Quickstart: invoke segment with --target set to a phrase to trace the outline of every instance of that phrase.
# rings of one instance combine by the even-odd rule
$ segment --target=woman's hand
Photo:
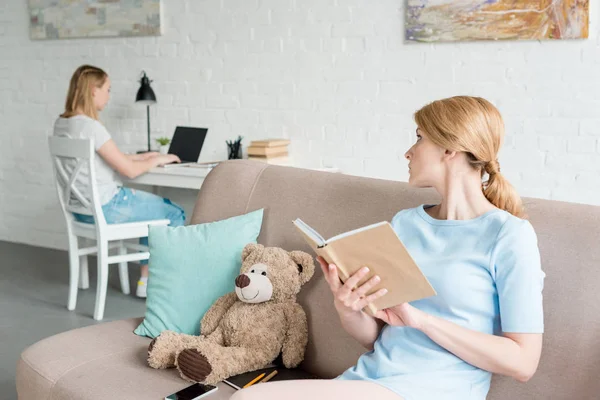
[[[121,175],[129,179],[133,179],[149,171],[151,168],[173,162],[181,162],[177,156],[171,154],[165,155],[154,155],[145,160],[138,159],[143,156],[141,154],[129,155],[122,153],[113,140],[109,138],[97,151],[107,164]]]
[[[402,304],[382,310],[378,311],[375,316],[377,318],[392,326],[404,326],[418,329],[422,329],[423,326],[427,317],[427,314],[407,303],[402,303]]]
[[[340,315],[346,315],[354,313],[360,313],[362,309],[370,303],[386,294],[387,289],[381,289],[371,295],[365,296],[366,293],[380,281],[379,277],[375,276],[359,287],[356,287],[359,281],[365,277],[369,270],[365,266],[354,274],[344,283],[341,282],[338,275],[337,268],[334,264],[329,264],[321,257],[317,257],[324,275],[334,296],[334,304],[336,309]]]
[[[173,154],[168,154],[164,155],[157,155],[152,159],[156,160],[157,165],[163,165],[171,163],[179,163],[181,162],[178,156],[177,156]]]
[[[156,152],[148,152],[140,154],[143,157],[142,160],[146,160],[152,158],[153,158],[160,155],[160,153]]]
[[[151,158],[158,156],[160,154],[157,152],[145,152],[147,153],[133,154],[125,154],[127,158],[133,161],[144,161]]]

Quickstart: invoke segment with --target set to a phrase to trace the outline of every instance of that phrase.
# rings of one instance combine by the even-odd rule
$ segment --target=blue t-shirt
[[[489,334],[499,335],[503,332],[522,333],[543,333],[542,289],[545,275],[541,268],[536,235],[530,223],[497,208],[471,220],[436,220],[425,211],[428,205],[400,211],[393,219],[391,224],[415,261],[436,291],[436,296],[412,302],[413,306],[423,311],[470,329]],[[489,390],[491,373],[469,364],[440,346],[419,330],[407,327],[393,327],[386,324],[374,344],[374,350],[363,354],[356,364],[336,379],[369,380],[387,387],[408,400],[484,400]]]

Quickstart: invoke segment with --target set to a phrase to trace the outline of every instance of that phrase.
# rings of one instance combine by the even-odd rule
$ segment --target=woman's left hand
[[[378,311],[375,316],[379,319],[392,326],[403,326],[421,329],[423,326],[427,317],[427,314],[407,303],[402,303],[402,304]]]

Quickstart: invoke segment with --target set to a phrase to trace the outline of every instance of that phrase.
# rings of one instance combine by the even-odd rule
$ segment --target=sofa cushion
[[[132,332],[142,319],[129,319],[90,326],[65,332],[45,339],[31,346],[22,353],[17,368],[17,390],[20,400],[39,399],[53,400],[124,399],[160,399],[191,384],[182,380],[176,369],[162,370],[155,370],[149,367],[146,362],[147,349],[150,339],[137,336]],[[211,395],[211,400],[228,399],[235,390],[221,383],[217,392]]]
[[[150,227],[149,236],[150,257],[149,262],[149,275],[145,319],[135,331],[136,334],[153,338],[158,336],[162,331],[167,330],[193,335],[198,335],[200,331],[200,321],[206,312],[218,298],[236,289],[234,282],[240,271],[242,249],[249,243],[255,243],[261,229],[264,210],[259,210],[211,223],[179,227],[154,226]]]

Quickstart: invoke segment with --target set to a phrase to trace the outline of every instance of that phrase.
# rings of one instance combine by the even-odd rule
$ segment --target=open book
[[[367,293],[367,296],[383,288],[387,289],[387,293],[368,305],[365,311],[374,316],[378,310],[388,308],[403,303],[435,295],[435,291],[412,258],[389,223],[385,221],[347,232],[338,235],[326,240],[315,230],[300,219],[296,219],[293,223],[299,230],[316,253],[327,261],[337,266],[340,279],[344,282],[357,271],[364,266],[369,267],[369,273],[358,283],[358,287],[377,274],[382,280]]]

